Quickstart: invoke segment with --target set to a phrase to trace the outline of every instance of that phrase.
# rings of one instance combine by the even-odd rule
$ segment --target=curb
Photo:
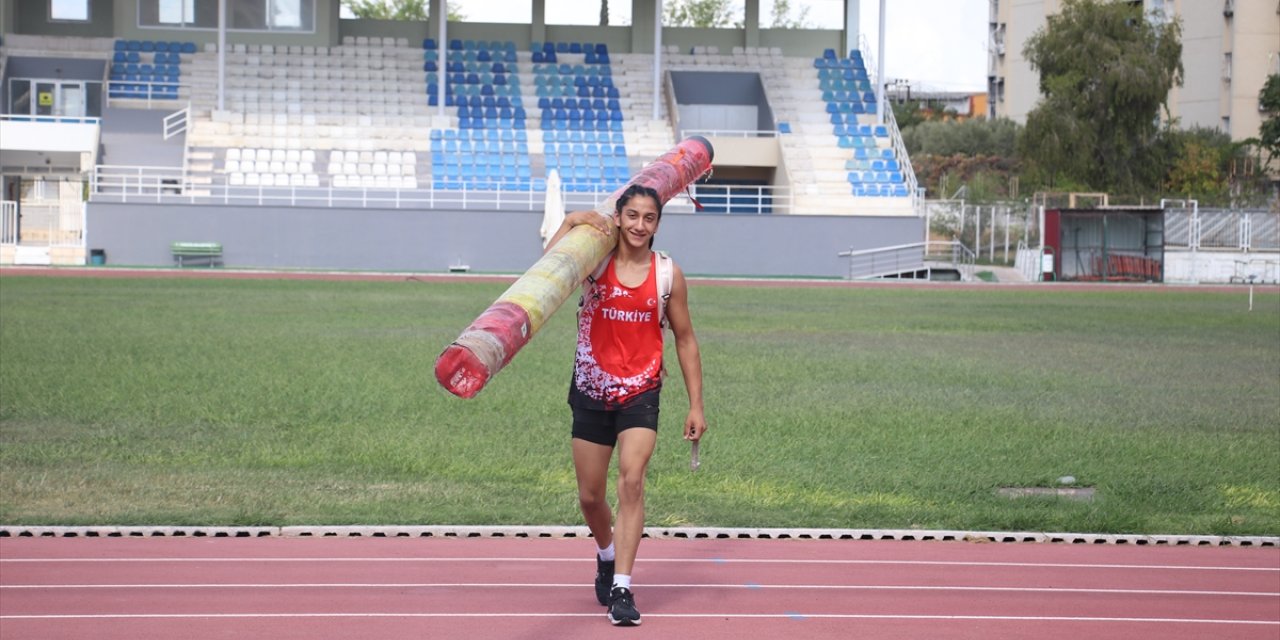
[[[1162,535],[931,530],[828,529],[678,527],[674,528],[646,527],[644,537],[662,539],[730,539],[900,541],[1122,545],[1147,546],[1279,547],[1280,536]],[[585,526],[396,526],[392,525],[346,526],[227,527],[219,526],[30,526],[0,525],[0,538],[92,538],[181,537],[238,538],[277,537],[288,538],[323,537],[422,538],[587,538],[591,535]]]

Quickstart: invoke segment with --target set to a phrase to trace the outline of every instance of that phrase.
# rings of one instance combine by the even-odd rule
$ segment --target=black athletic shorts
[[[583,407],[574,402],[576,396],[582,396],[571,383],[569,403],[573,414],[572,437],[611,447],[616,445],[618,433],[626,429],[638,427],[652,429],[656,432],[658,425],[660,388],[645,392],[637,396],[623,406],[609,410],[599,410]]]

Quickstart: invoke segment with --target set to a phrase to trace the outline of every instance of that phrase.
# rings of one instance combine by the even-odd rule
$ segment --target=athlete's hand
[[[605,235],[611,235],[613,228],[611,219],[595,211],[577,211],[567,215],[564,220],[564,224],[567,228],[571,228],[575,226],[586,224],[591,226]]]
[[[703,413],[700,409],[691,409],[686,419],[684,429],[684,439],[689,441],[698,442],[707,430],[707,427]]]

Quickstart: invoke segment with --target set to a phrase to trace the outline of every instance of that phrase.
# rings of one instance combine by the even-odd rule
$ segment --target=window
[[[314,32],[315,0],[227,0],[227,25],[229,29],[243,31]],[[139,5],[139,26],[146,27],[216,29],[218,25],[218,0],[140,0]]]
[[[305,31],[309,32],[314,30],[314,0],[229,0],[228,4],[230,13],[228,21],[230,29],[262,31]]]
[[[217,18],[218,0],[143,0],[138,5],[140,27],[188,28],[217,29]]]
[[[545,23],[559,25],[600,25],[600,5],[596,3],[586,3],[576,0],[546,0],[545,7]],[[631,12],[632,6],[630,2],[615,0],[608,5],[608,26],[626,26],[631,25]]]
[[[49,17],[51,21],[67,21],[88,22],[90,17],[89,0],[50,0],[49,5]]]

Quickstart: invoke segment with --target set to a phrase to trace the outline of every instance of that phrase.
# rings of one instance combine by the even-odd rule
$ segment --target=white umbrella
[[[560,227],[565,217],[565,207],[561,191],[561,182],[557,169],[552,169],[548,172],[546,184],[546,195],[543,221],[540,230],[543,248]]]

